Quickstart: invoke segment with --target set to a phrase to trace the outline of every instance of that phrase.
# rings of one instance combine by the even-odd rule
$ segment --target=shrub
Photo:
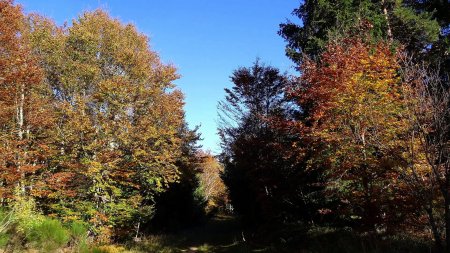
[[[0,209],[0,247],[2,247],[6,246],[9,240],[9,236],[10,237],[8,233],[14,220],[13,213],[12,211],[8,211],[3,209]]]
[[[49,252],[53,251],[67,244],[70,238],[69,231],[63,227],[60,221],[53,219],[48,218],[44,218],[41,222],[34,225],[26,235],[28,240],[32,245]]]
[[[36,210],[36,205],[34,199],[30,197],[28,197],[16,190],[15,200],[12,207],[13,215],[13,220],[16,224],[16,228],[18,233],[26,234],[39,224],[44,221],[44,216],[39,214]]]
[[[3,232],[1,233],[0,234],[0,248],[2,248],[6,246],[7,245],[10,238],[10,237],[7,233]]]
[[[80,221],[75,221],[71,223],[70,230],[71,235],[76,239],[81,239],[84,237],[86,237],[88,229],[85,223]]]
[[[71,224],[70,229],[70,233],[72,237],[73,243],[72,241],[72,245],[74,252],[81,252],[79,253],[89,252],[89,246],[87,240],[88,234],[88,230],[87,226],[84,222],[78,221],[73,221]]]

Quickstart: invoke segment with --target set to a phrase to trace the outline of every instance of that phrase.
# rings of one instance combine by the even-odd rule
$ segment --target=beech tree
[[[201,161],[198,166],[200,171],[199,176],[199,189],[207,203],[207,211],[213,211],[216,209],[224,209],[227,202],[227,190],[221,178],[224,169],[222,164],[218,160],[218,159],[211,154],[207,152],[202,152],[198,154]]]
[[[155,197],[165,191],[171,184],[181,181],[178,161],[187,154],[182,152],[183,143],[188,141],[180,131],[185,128],[183,95],[172,83],[178,76],[173,66],[163,64],[156,53],[151,51],[147,37],[137,31],[133,25],[124,25],[101,10],[84,13],[67,28],[59,28],[50,20],[34,14],[29,16],[27,24],[29,28],[33,54],[44,71],[44,83],[50,87],[53,110],[56,117],[52,142],[57,151],[52,157],[44,180],[40,183],[39,202],[47,212],[57,214],[65,219],[83,219],[89,221],[97,234],[102,234],[106,239],[113,234],[118,235],[132,229],[139,235],[141,223],[148,222],[154,213]]]
[[[339,44],[330,43],[318,62],[306,59],[301,66],[303,73],[297,86],[292,89],[291,95],[304,111],[305,116],[299,130],[303,132],[304,138],[322,144],[310,164],[319,163],[328,168],[325,172],[328,178],[328,191],[337,195],[341,202],[340,209],[361,228],[373,231],[395,224],[388,214],[395,212],[395,205],[390,205],[390,201],[404,202],[396,192],[394,182],[398,176],[395,167],[400,165],[396,155],[400,152],[399,147],[407,122],[402,116],[405,112],[400,81],[396,74],[399,68],[395,54],[391,52],[389,43],[380,42],[373,46],[357,38],[355,39],[346,39]]]
[[[99,213],[105,215],[109,223],[125,226],[129,225],[129,220],[137,220],[133,216],[141,216],[138,220],[148,218],[151,213],[154,195],[165,190],[169,183],[178,179],[178,172],[175,163],[180,153],[181,139],[176,135],[184,119],[182,95],[179,91],[167,92],[166,90],[173,87],[172,81],[178,78],[174,68],[162,64],[156,54],[149,50],[148,39],[130,25],[122,25],[119,21],[112,19],[101,10],[90,13],[86,13],[69,28],[65,48],[69,55],[61,86],[57,92],[61,94],[61,112],[67,120],[61,126],[60,142],[64,143],[64,158],[67,162],[77,164],[81,170],[76,172],[89,190],[87,195],[83,194],[78,196],[95,212],[85,212],[93,218]]]
[[[22,193],[29,193],[34,191],[34,185],[37,181],[38,175],[45,168],[52,153],[53,148],[51,144],[49,134],[54,124],[54,120],[47,95],[48,91],[42,81],[43,72],[36,59],[31,53],[31,48],[26,25],[26,20],[19,6],[14,5],[12,1],[2,0],[0,4],[0,114],[0,155],[1,193],[3,201],[12,197],[13,189],[19,187]]]

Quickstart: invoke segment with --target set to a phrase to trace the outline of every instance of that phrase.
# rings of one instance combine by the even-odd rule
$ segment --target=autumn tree
[[[395,190],[395,181],[398,176],[395,168],[400,165],[396,155],[400,152],[401,138],[408,124],[402,117],[405,111],[402,99],[401,83],[397,75],[399,67],[395,53],[391,52],[389,43],[380,42],[373,46],[358,39],[345,39],[339,44],[330,43],[318,62],[306,59],[301,66],[303,73],[297,86],[293,88],[291,95],[299,105],[305,115],[299,131],[302,131],[306,139],[322,144],[311,164],[317,166],[317,163],[327,167],[326,174],[328,178],[328,193],[337,195],[341,202],[339,209],[353,222],[361,228],[373,231],[381,228],[386,229],[395,224],[395,220],[390,220],[389,214],[395,213],[395,206],[404,201]],[[395,199],[396,205],[390,204]]]
[[[385,204],[398,211],[383,211],[385,222],[397,215],[396,221],[388,221],[393,224],[401,224],[406,231],[417,229],[423,230],[423,220],[427,220],[438,247],[444,230],[440,225],[445,215],[445,174],[442,169],[445,163],[437,162],[446,157],[443,145],[435,143],[436,135],[435,125],[448,125],[448,117],[443,116],[449,105],[444,102],[449,85],[448,62],[449,10],[447,1],[384,1],[323,1],[319,2],[305,1],[292,13],[303,21],[300,25],[290,21],[280,25],[279,33],[287,42],[286,53],[299,67],[302,82],[300,86],[294,87],[292,95],[299,101],[299,130],[305,138],[300,142],[312,146],[304,149],[319,160],[312,159],[311,165],[332,172],[332,167],[343,163],[339,158],[344,153],[328,146],[331,137],[336,141],[339,135],[336,130],[348,138],[357,138],[356,131],[367,126],[366,134],[378,129],[369,124],[352,126],[353,130],[345,135],[344,128],[326,129],[327,138],[320,136],[323,117],[330,99],[336,99],[344,91],[325,85],[332,83],[340,87],[346,82],[341,77],[349,78],[357,71],[351,65],[352,61],[357,62],[364,77],[372,83],[376,83],[373,77],[401,84],[401,92],[394,89],[388,90],[385,95],[399,94],[396,101],[392,96],[391,109],[397,108],[397,127],[392,127],[397,131],[390,132],[392,138],[380,141],[380,147],[373,145],[374,151],[371,161],[379,164],[373,167],[391,174],[381,174],[371,173],[373,177],[367,180],[375,185],[389,185],[390,188],[381,188],[383,193],[396,193],[388,197],[397,201]],[[361,62],[360,55],[351,56],[347,47],[354,48],[354,44],[349,37],[363,38],[364,43],[376,57],[389,58],[393,69],[390,74],[369,76],[365,72],[376,70],[382,73],[379,67]],[[342,114],[348,118],[356,114],[355,109],[358,101],[348,99],[332,105],[343,110],[350,105],[352,109]],[[376,89],[359,90],[368,106],[363,109],[368,115],[377,115],[377,107],[368,105],[368,95],[375,94]],[[398,52],[405,52],[410,56],[406,62],[397,56],[383,54],[378,51],[380,43]],[[390,123],[395,122],[396,117],[390,117],[393,121],[383,118],[383,131],[390,131]],[[445,143],[448,135],[445,131],[441,131],[437,143]],[[347,158],[348,164],[358,164],[359,160],[349,155]],[[373,194],[374,202],[385,198],[378,194]],[[391,145],[398,147],[388,152],[382,150]],[[361,194],[361,188],[346,192]],[[314,73],[323,73],[313,75],[316,80],[311,79],[311,65]],[[379,183],[389,177],[396,180]],[[318,107],[320,117],[314,120]],[[351,120],[340,122],[351,126]],[[440,167],[439,173],[434,173],[432,169]],[[351,174],[343,173],[339,180]],[[350,203],[347,198],[340,206]],[[337,193],[333,187],[328,193]],[[434,158],[428,159],[430,151]],[[353,151],[366,149],[359,147]],[[387,46],[384,41],[390,41]],[[427,65],[427,68],[417,67]],[[354,98],[359,96],[354,92]],[[317,99],[322,96],[327,99]],[[367,136],[363,139],[367,142]],[[359,157],[365,157],[367,153]]]
[[[201,152],[197,155],[201,160],[198,166],[200,171],[198,175],[199,181],[200,182],[199,189],[201,193],[207,204],[207,211],[213,211],[219,209],[224,209],[227,202],[227,191],[226,187],[223,182],[221,176],[223,173],[223,166],[218,160],[218,159],[208,152]]]
[[[20,6],[14,5],[12,1],[0,1],[0,137],[0,153],[1,193],[3,201],[7,198],[11,198],[14,187],[20,187],[22,193],[31,193],[35,191],[34,187],[38,180],[38,176],[46,167],[53,149],[50,139],[50,129],[55,125],[48,98],[49,90],[42,81],[43,73],[36,58],[33,56],[25,17]]]
[[[176,162],[181,159],[183,138],[179,131],[184,127],[183,94],[174,87],[172,81],[178,78],[174,67],[162,63],[156,53],[151,50],[146,36],[138,32],[133,25],[125,25],[100,10],[84,13],[67,28],[58,28],[51,21],[37,15],[30,15],[29,20],[33,50],[45,72],[45,82],[51,87],[54,110],[57,116],[53,142],[58,152],[52,157],[50,171],[42,185],[42,193],[39,197],[48,212],[58,214],[67,219],[84,219],[89,221],[99,234],[108,235],[108,227],[113,226],[117,235],[134,228],[137,235],[142,223],[148,221],[154,212],[155,196],[165,191],[170,184],[180,180],[180,172]]]
[[[422,207],[426,214],[429,226],[433,234],[437,249],[443,250],[442,238],[445,238],[445,244],[449,252],[450,238],[449,180],[450,152],[449,148],[450,134],[450,89],[441,78],[441,70],[431,70],[429,66],[415,64],[411,57],[404,54],[401,58],[403,67],[401,72],[404,83],[404,93],[407,100],[407,113],[409,124],[405,146],[406,150],[403,156],[407,165],[402,169],[403,179],[409,187],[409,193],[420,201],[418,205]]]

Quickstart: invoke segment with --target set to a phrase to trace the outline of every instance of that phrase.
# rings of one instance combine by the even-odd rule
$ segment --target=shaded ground
[[[150,252],[171,253],[193,253],[200,252],[233,253],[261,252],[268,253],[274,252],[327,253],[363,253],[410,253],[433,252],[430,244],[425,241],[401,236],[376,238],[360,236],[346,229],[342,230],[320,227],[305,230],[298,226],[283,226],[283,229],[266,229],[260,232],[259,238],[254,238],[249,242],[249,235],[245,235],[247,240],[243,240],[242,230],[238,222],[235,218],[227,216],[219,216],[212,219],[203,225],[174,234],[156,235],[148,237],[144,240],[135,244],[131,248],[132,253]]]
[[[201,252],[236,253],[243,252],[269,252],[266,248],[253,245],[243,241],[242,231],[237,220],[229,216],[217,216],[201,226],[189,229],[175,234],[155,236],[148,238],[144,241],[138,244],[138,250],[149,252],[169,252],[167,253],[184,252],[188,253]]]

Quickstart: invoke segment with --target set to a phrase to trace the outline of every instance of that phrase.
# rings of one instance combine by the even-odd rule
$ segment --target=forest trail
[[[267,252],[266,249],[259,249],[244,242],[242,236],[242,231],[239,223],[237,219],[231,216],[227,216],[219,215],[209,220],[202,225],[181,231],[177,233],[163,235],[159,238],[157,238],[158,242],[164,249],[168,249],[168,252],[180,253],[213,252],[223,253],[254,252]],[[163,249],[162,252],[166,252]]]

